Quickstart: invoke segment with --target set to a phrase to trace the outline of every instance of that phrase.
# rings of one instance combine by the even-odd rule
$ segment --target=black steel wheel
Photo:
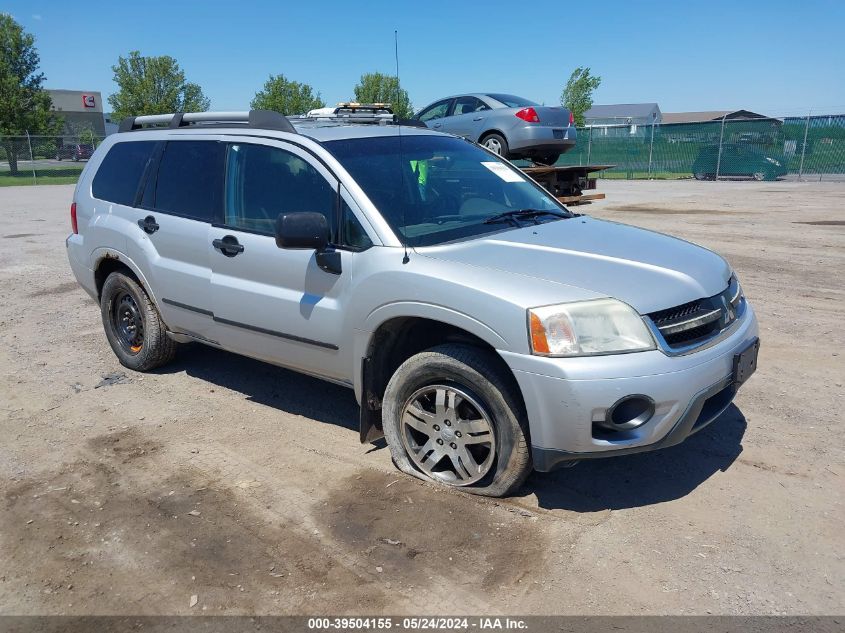
[[[127,292],[123,292],[112,302],[112,325],[115,330],[119,342],[124,351],[130,354],[136,354],[142,351],[144,338],[144,328],[143,319],[135,299]]]
[[[168,336],[167,329],[151,299],[134,278],[122,272],[114,272],[106,279],[101,292],[101,314],[107,339],[115,354],[124,366],[137,371],[147,371],[166,364],[174,357],[178,344]]]

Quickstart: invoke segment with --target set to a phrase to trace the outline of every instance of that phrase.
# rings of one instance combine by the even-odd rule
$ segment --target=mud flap
[[[371,363],[371,358],[367,357],[362,360],[362,392],[359,421],[360,442],[364,444],[373,442],[384,436],[381,421],[382,414],[380,398],[375,394],[373,375]]]

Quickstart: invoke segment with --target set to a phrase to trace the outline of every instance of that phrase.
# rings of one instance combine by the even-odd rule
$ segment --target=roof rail
[[[253,128],[277,130],[292,133],[296,131],[286,116],[274,111],[264,110],[252,110],[248,111],[216,112],[176,113],[128,117],[122,120],[118,132],[126,132],[144,129],[169,128],[171,129],[190,126],[194,124],[202,124],[215,125],[233,123]]]

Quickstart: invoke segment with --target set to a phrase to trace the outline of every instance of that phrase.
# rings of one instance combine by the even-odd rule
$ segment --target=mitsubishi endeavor
[[[81,286],[99,302],[106,338],[122,365],[147,372],[170,361],[181,343],[200,342],[351,387],[360,405],[360,438],[368,443],[384,435],[396,466],[406,473],[480,494],[502,496],[515,490],[532,469],[547,471],[582,460],[652,450],[677,444],[721,415],[755,367],[759,345],[757,321],[734,272],[722,257],[702,247],[658,233],[573,213],[511,163],[467,140],[408,124],[359,124],[339,119],[292,119],[265,110],[246,113],[193,113],[129,118],[97,148],[81,175],[71,207],[72,234],[66,239],[70,265]]]

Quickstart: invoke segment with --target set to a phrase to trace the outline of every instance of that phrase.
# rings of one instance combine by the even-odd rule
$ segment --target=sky
[[[845,0],[709,2],[647,2],[604,0],[597,2],[522,0],[391,2],[361,0],[296,2],[146,0],[130,4],[92,0],[0,0],[0,12],[10,13],[35,38],[48,88],[102,91],[104,100],[116,89],[111,68],[120,56],[137,49],[144,55],[169,55],[177,59],[189,80],[200,84],[215,110],[244,110],[271,73],[311,84],[329,104],[352,98],[355,82],[366,72],[395,73],[394,30],[398,30],[400,79],[417,110],[440,97],[466,92],[501,92],[515,94],[548,105],[558,105],[562,88],[574,67],[587,66],[603,80],[593,99],[596,104],[657,102],[663,112],[745,108],[771,116],[845,112]]]

